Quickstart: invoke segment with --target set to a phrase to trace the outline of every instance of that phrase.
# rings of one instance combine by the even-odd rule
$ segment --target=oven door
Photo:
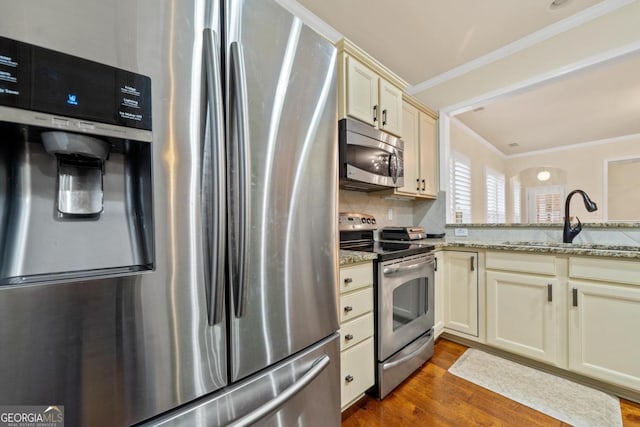
[[[378,336],[378,361],[384,361],[433,327],[434,323],[434,257],[432,253],[424,254],[386,261],[379,263],[378,274],[377,304],[378,316],[377,328]]]

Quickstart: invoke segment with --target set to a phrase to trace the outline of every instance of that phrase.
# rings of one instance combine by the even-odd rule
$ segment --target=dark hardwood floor
[[[455,427],[478,426],[569,426],[565,423],[448,373],[448,369],[466,349],[466,347],[440,338],[436,344],[433,358],[382,401],[367,396],[343,413],[342,427],[364,426],[368,427],[385,426],[451,426]],[[640,426],[640,405],[630,402],[621,400],[623,427]]]

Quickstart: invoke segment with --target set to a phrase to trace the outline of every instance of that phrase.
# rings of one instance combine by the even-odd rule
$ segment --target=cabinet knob
[[[354,379],[352,375],[347,375],[345,378],[346,382],[350,383],[350,381],[351,383]]]
[[[345,336],[345,340],[349,341],[353,339],[354,338],[352,334],[346,334]]]
[[[377,122],[378,118],[377,111],[377,105],[374,105],[373,108],[373,121],[374,123]]]
[[[353,310],[352,306],[345,306],[344,309],[345,312],[351,312]]]
[[[382,113],[383,119],[382,125],[385,126],[387,123],[387,111],[385,108]]]
[[[426,183],[425,179],[422,179],[422,191],[426,191]]]
[[[417,185],[416,187],[416,191],[420,191],[420,182],[419,178],[417,179],[416,180]]]
[[[349,284],[353,282],[353,279],[351,278],[345,278],[344,281],[345,284]]]

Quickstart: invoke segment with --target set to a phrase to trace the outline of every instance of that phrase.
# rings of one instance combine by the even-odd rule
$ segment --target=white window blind
[[[563,212],[564,190],[564,186],[546,186],[544,187],[536,187],[528,189],[528,206],[530,222],[541,223],[559,223],[563,221]]]
[[[461,218],[461,222],[468,223],[471,222],[471,162],[469,158],[459,153],[452,151],[450,156],[449,167],[449,175],[448,222],[460,222],[456,220],[456,212]]]
[[[522,207],[521,198],[521,193],[522,189],[520,181],[518,176],[516,176],[511,179],[512,199],[512,223],[522,223],[521,205]]]
[[[490,168],[485,168],[485,194],[486,198],[485,211],[486,223],[502,223],[506,222],[505,186],[505,175]]]

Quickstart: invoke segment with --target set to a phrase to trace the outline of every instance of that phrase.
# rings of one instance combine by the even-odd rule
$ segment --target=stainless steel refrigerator
[[[0,52],[0,356],[0,405],[63,405],[66,425],[116,426],[143,423],[166,425],[240,425],[323,426],[340,424],[339,346],[336,295],[337,270],[336,235],[337,174],[336,53],[334,47],[273,0],[50,0],[24,0],[2,4],[0,31],[9,52]],[[113,118],[105,106],[117,98]],[[111,84],[113,77],[134,82]],[[108,117],[109,124],[91,117]]]

